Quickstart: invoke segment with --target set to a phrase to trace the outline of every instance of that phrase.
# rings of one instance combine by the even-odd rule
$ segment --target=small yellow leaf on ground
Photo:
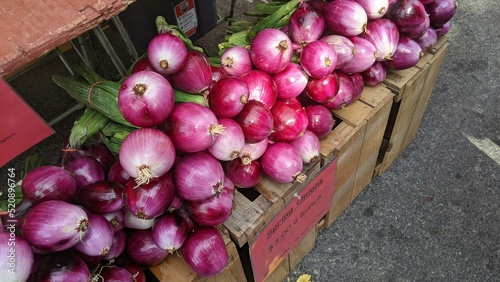
[[[302,274],[297,280],[297,282],[312,282],[311,279],[311,275],[309,274]]]

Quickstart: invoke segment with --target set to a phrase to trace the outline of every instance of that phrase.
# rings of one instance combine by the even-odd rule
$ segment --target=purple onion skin
[[[249,164],[250,162],[251,161],[259,159],[263,154],[267,148],[267,147],[269,143],[268,137],[259,142],[255,143],[245,143],[245,144],[240,153],[239,158],[242,160],[243,164]]]
[[[367,25],[366,31],[363,35],[364,38],[371,42],[376,49],[378,54],[377,61],[391,60],[396,51],[400,36],[398,28],[396,24],[390,20],[385,18],[381,18],[369,22]]]
[[[21,227],[24,237],[32,246],[44,251],[53,252],[62,251],[71,248],[79,242],[88,229],[88,217],[85,211],[80,207],[66,202],[55,200],[49,200],[35,205],[26,215],[22,220]]]
[[[187,102],[176,104],[173,112],[166,122],[167,132],[174,144],[176,150],[185,153],[192,153],[202,151],[206,149],[213,144],[214,140],[220,132],[216,132],[213,130],[217,122],[217,117],[209,108],[192,102]]]
[[[173,89],[170,83],[165,77],[154,71],[142,71],[131,74],[123,81],[120,88],[118,96],[118,104],[120,111],[125,119],[132,124],[139,127],[151,127],[158,126],[166,120],[172,111],[174,104],[174,94]]]
[[[414,40],[408,37],[401,36],[399,41],[398,48],[393,60],[383,62],[384,66],[388,69],[396,70],[400,70],[410,68],[416,65],[423,54],[420,45]]]
[[[356,50],[356,53],[352,59],[343,67],[337,70],[346,73],[352,73],[361,72],[369,68],[375,62],[378,57],[378,53],[375,47],[372,43],[365,39],[360,37],[352,37],[348,38],[353,42]]]
[[[260,160],[257,159],[249,161],[249,163],[245,164],[243,162],[240,158],[238,158],[224,164],[225,171],[227,176],[229,177],[236,187],[241,188],[251,188],[255,186],[262,181],[263,176],[263,172],[260,164]]]
[[[359,73],[354,73],[349,75],[353,84],[354,88],[354,100],[355,100],[361,97],[364,87],[364,81],[362,75]]]
[[[337,74],[333,72],[323,77],[318,79],[310,78],[307,85],[306,84],[305,94],[312,100],[319,103],[326,102],[334,98],[339,89],[339,82]]]
[[[386,78],[387,74],[386,68],[385,68],[381,62],[376,62],[369,68],[363,72],[361,74],[363,78],[365,84],[372,86],[378,85],[379,84]]]
[[[427,53],[431,51],[434,46],[436,45],[438,37],[436,32],[434,28],[430,27],[429,27],[425,33],[420,37],[415,39],[415,41],[419,44],[421,48],[423,53]]]
[[[436,28],[435,29],[437,36],[440,37],[446,35],[451,29],[451,25],[452,27],[451,21],[448,22],[443,25],[443,26]]]
[[[203,94],[209,87],[212,81],[212,76],[210,64],[206,56],[202,53],[198,51],[188,51],[187,56],[187,60],[183,67],[180,71],[171,74],[171,78],[174,85],[181,90],[185,91],[189,93],[198,94]]]
[[[146,277],[146,275],[144,271],[141,267],[136,264],[128,264],[120,266],[125,269],[131,273],[134,280],[134,282],[147,282]]]
[[[112,282],[135,282],[135,281],[131,273],[127,270],[121,267],[115,266],[104,266],[99,274],[100,275],[100,279],[96,279],[95,281],[100,281],[101,278],[103,280],[101,281]]]
[[[88,217],[88,223],[89,227],[87,231],[81,239],[81,241],[76,244],[74,248],[80,252],[86,255],[91,256],[103,256],[108,253],[112,243],[114,233],[111,225],[107,219],[102,216],[97,214],[87,213]]]
[[[344,36],[338,35],[332,34],[334,35],[327,35],[320,38],[319,40],[326,42],[331,45],[334,49],[337,55],[337,62],[336,69],[340,68],[347,64],[354,56],[356,52],[354,45],[351,40]]]
[[[221,163],[207,152],[197,152],[184,156],[175,167],[173,174],[176,190],[179,196],[180,196],[186,200],[204,200],[210,198],[223,189],[224,173]]]
[[[280,183],[293,183],[296,179],[299,183],[304,180],[297,179],[303,169],[303,165],[301,157],[298,151],[291,144],[284,142],[276,142],[276,143],[269,145],[261,160],[261,164],[264,174],[271,178],[273,180]]]
[[[113,212],[102,214],[102,216],[106,218],[110,223],[112,227],[114,232],[119,232],[117,231],[123,230],[125,222],[125,211],[124,209],[120,209],[118,210]]]
[[[176,192],[173,178],[171,172],[168,172],[162,176],[147,183],[137,186],[133,179],[129,179],[124,188],[124,194],[125,204],[131,213],[138,218],[146,220],[147,219],[153,219],[161,215],[169,207],[172,202]]]
[[[110,151],[106,146],[102,144],[94,143],[89,146],[85,147],[84,150],[85,154],[94,158],[99,161],[104,170],[104,171],[106,175],[109,171],[109,170],[113,164],[116,160],[116,159]]]
[[[284,70],[272,76],[273,80],[275,83],[277,91],[277,98],[282,99],[288,99],[297,97],[305,88],[307,84],[309,77],[300,65],[296,63],[290,63]]]
[[[86,209],[93,213],[102,214],[113,212],[118,210],[122,208],[124,204],[123,195],[123,186],[117,183],[104,180],[93,183],[78,190],[75,197],[77,203],[81,205]]]
[[[326,42],[317,40],[310,43],[304,46],[300,54],[300,63],[302,67],[310,77],[319,78],[323,77],[331,73],[335,70],[337,63],[337,56],[335,50]]]
[[[292,145],[298,150],[302,158],[303,163],[306,164],[313,163],[319,160],[320,156],[320,141],[316,134],[310,131],[306,130],[303,136],[289,143]]]
[[[293,55],[292,43],[289,37],[281,30],[273,28],[268,28],[261,31],[254,37],[250,46],[250,57],[253,64],[256,68],[272,75],[281,71],[289,64]]]
[[[252,63],[250,57],[249,51],[245,47],[239,46],[234,46],[227,49],[221,57],[220,61],[221,67],[229,76],[233,76],[237,77],[242,75],[246,73],[252,69]]]
[[[229,77],[225,78],[222,78],[212,86],[209,92],[209,107],[218,118],[232,118],[238,114],[243,109],[244,105],[249,99],[249,90],[247,84],[237,77]]]
[[[216,226],[222,224],[231,216],[234,193],[229,191],[223,190],[223,191],[208,199],[199,201],[187,201],[186,205],[188,212],[193,220],[199,224],[205,226]]]
[[[397,1],[392,5],[390,7],[387,13],[386,17],[393,21],[398,27],[401,35],[411,37],[418,37],[429,27],[430,23],[429,17],[427,13],[423,4],[418,0],[406,0],[404,1]]]
[[[60,252],[58,253],[53,253],[46,255],[42,261],[36,274],[36,281],[64,281],[87,282],[91,280],[90,270],[83,260],[76,255],[66,252]]]
[[[189,223],[181,216],[175,213],[173,214],[165,214],[159,217],[155,222],[151,230],[152,237],[157,246],[171,254],[175,253],[182,245],[188,236],[192,229]]]
[[[184,43],[175,35],[167,33],[163,33],[155,36],[149,43],[147,52],[150,65],[156,71],[161,74],[166,75],[180,71],[187,61],[187,49]]]
[[[364,8],[368,18],[368,20],[373,20],[378,19],[383,17],[387,11],[388,10],[389,2],[388,0],[355,0]]]
[[[197,227],[184,242],[182,249],[182,256],[187,263],[199,276],[206,277],[212,277],[219,273],[226,267],[228,260],[228,255],[222,235],[215,227]]]
[[[88,156],[82,156],[73,159],[67,162],[64,168],[69,171],[75,180],[77,189],[79,189],[90,184],[100,181],[105,180],[104,170],[102,166],[95,158]]]
[[[151,229],[144,230],[133,230],[128,234],[126,247],[125,252],[133,262],[143,266],[153,266],[158,264],[164,260],[168,254],[168,252],[158,247],[154,241],[152,235]]]
[[[0,271],[2,274],[2,281],[26,281],[35,267],[35,257],[29,243],[22,237],[17,235],[14,241],[12,237],[13,233],[9,232],[3,232],[3,228],[0,234]],[[13,263],[11,259],[15,254],[15,259]],[[13,266],[15,269],[15,273],[12,273]],[[12,244],[13,241],[15,244],[15,248]],[[14,247],[15,253],[12,252]]]
[[[435,28],[441,27],[445,24],[450,21],[456,12],[458,4],[457,0],[438,0],[440,1],[434,0],[436,1],[431,1],[424,6],[429,15],[430,21],[430,25]]]
[[[34,204],[49,200],[58,200],[70,202],[74,197],[76,190],[76,182],[69,172],[57,166],[52,165],[48,165],[32,169],[27,174],[23,180],[22,185],[23,199],[28,200]]]
[[[265,105],[267,109],[271,109],[277,99],[278,94],[276,85],[274,81],[271,76],[267,73],[263,71],[254,69],[239,78],[244,81],[247,85],[249,91],[248,100],[256,100],[261,102]]]
[[[262,102],[255,100],[249,100],[245,105],[241,112],[233,119],[238,122],[244,133],[246,143],[256,143],[268,138],[272,132],[273,128],[273,117],[271,112]]]
[[[290,35],[290,39],[295,43],[303,45],[310,43],[318,39],[323,33],[325,29],[325,21],[323,15],[310,6],[306,3],[304,3],[293,12],[289,20],[288,27],[288,31]]]
[[[113,237],[111,246],[108,253],[103,257],[106,260],[116,259],[119,256],[124,252],[126,245],[127,237],[125,231],[122,229],[118,231],[115,231]]]
[[[317,135],[319,139],[323,139],[331,133],[335,124],[335,120],[333,118],[332,114],[329,109],[322,105],[309,105],[304,108],[308,117],[308,125],[307,130],[311,131]]]
[[[232,119],[228,118],[222,118],[217,122],[224,126],[226,130],[225,134],[218,137],[211,146],[207,149],[209,153],[217,159],[221,161],[229,161],[237,158],[245,144],[245,139],[243,131],[238,123]]]
[[[130,179],[130,175],[122,168],[120,163],[117,159],[113,164],[109,170],[107,177],[108,180],[114,182],[121,184],[123,186],[125,185],[128,179]]]
[[[327,28],[333,33],[348,37],[357,36],[364,32],[368,21],[366,12],[362,6],[353,0],[335,0],[324,5],[324,9],[321,10],[324,17]]]
[[[339,110],[346,107],[351,104],[354,100],[354,85],[348,74],[338,72],[339,80],[340,85],[339,90],[333,100],[332,100],[322,104],[330,109],[335,110]]]
[[[269,138],[271,140],[275,142],[289,142],[301,137],[307,127],[308,122],[306,113],[301,104],[295,99],[287,99],[285,100],[278,100],[271,110],[273,117],[273,131]]]

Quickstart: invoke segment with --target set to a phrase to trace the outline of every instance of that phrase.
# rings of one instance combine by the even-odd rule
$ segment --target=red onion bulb
[[[3,228],[0,234],[0,271],[2,274],[2,281],[28,281],[31,271],[34,266],[34,255],[30,245],[23,237],[10,232],[3,232]],[[13,249],[12,242],[15,242],[15,248]],[[11,251],[15,250],[15,253]]]
[[[273,116],[271,112],[263,103],[256,100],[249,100],[242,110],[234,119],[239,124],[243,131],[245,138],[245,143],[256,143],[268,138],[273,130]]]
[[[140,71],[132,74],[122,82],[118,96],[118,104],[120,111],[125,119],[132,124],[141,127],[153,127],[163,123],[173,110],[174,102],[174,92],[168,80],[158,73],[151,71]]]
[[[218,118],[232,118],[240,112],[249,99],[249,90],[247,84],[237,77],[227,77],[225,78],[221,78],[218,82],[214,83],[209,92],[209,97],[208,101],[209,107]]]
[[[274,74],[283,70],[290,63],[293,53],[292,44],[290,38],[281,30],[273,28],[269,28],[261,31],[254,37],[250,46],[250,57],[252,62],[256,68],[270,74]]]
[[[163,261],[169,253],[157,246],[153,238],[151,229],[147,229],[145,230],[133,230],[128,234],[125,252],[132,261],[140,265],[151,266],[156,265]]]
[[[167,120],[166,125],[168,135],[171,137],[176,149],[185,153],[191,153],[205,150],[212,145],[215,139],[219,135],[225,132],[224,126],[218,124],[218,120],[214,113],[208,108],[192,102],[181,103],[176,104],[171,115]]]
[[[334,49],[326,42],[317,40],[310,43],[304,46],[300,54],[300,63],[306,73],[310,76],[314,78],[320,78],[334,71],[336,67],[337,63],[337,55]]]
[[[288,25],[288,31],[290,35],[291,40],[295,43],[303,45],[310,43],[317,40],[323,33],[325,29],[325,21],[323,15],[310,6],[306,3],[304,3],[294,11],[290,17]]]
[[[129,180],[124,189],[124,193],[125,203],[128,209],[135,217],[146,220],[147,219],[153,219],[163,214],[172,202],[175,194],[175,184],[170,172],[168,172],[162,176],[147,183],[136,186],[134,180]]]
[[[227,49],[221,56],[220,60],[221,68],[230,76],[234,76],[238,77],[246,73],[252,69],[252,63],[248,49],[244,47],[240,46],[234,46]]]
[[[302,183],[306,180],[307,176],[302,173],[303,165],[302,159],[297,149],[288,143],[282,142],[276,142],[276,143],[269,145],[261,160],[262,171],[273,180],[282,183],[291,183],[295,181]]]
[[[307,105],[305,109],[308,119],[308,125],[307,130],[312,132],[317,135],[318,139],[322,139],[329,135],[333,129],[334,124],[335,126],[335,121],[333,118],[332,114],[329,109],[322,105]]]
[[[185,155],[174,168],[174,178],[178,195],[187,200],[193,201],[196,200],[204,200],[212,197],[223,190],[224,184],[224,172],[220,162],[207,152],[198,152]]]
[[[236,187],[241,188],[250,188],[255,186],[262,180],[263,176],[263,172],[260,163],[259,159],[249,160],[246,164],[240,159],[238,158],[224,164],[224,167],[227,177],[229,177]]]
[[[274,81],[271,76],[267,73],[263,71],[259,70],[252,70],[239,78],[247,84],[249,92],[248,100],[256,100],[261,102],[269,109],[273,106],[277,99],[278,94],[276,85]]]
[[[309,164],[318,161],[320,157],[320,142],[318,137],[313,132],[306,130],[303,135],[303,136],[289,143],[297,149],[301,157],[304,164]]]
[[[187,60],[182,69],[176,72],[171,75],[172,84],[179,89],[189,93],[198,94],[206,94],[203,92],[208,89],[211,84],[212,80],[212,76],[210,64],[207,59],[206,55],[198,51],[187,51]]]
[[[371,42],[377,51],[377,61],[391,60],[394,55],[396,51],[399,38],[400,34],[398,28],[396,24],[390,20],[385,18],[381,18],[369,22],[367,26],[366,31],[363,36],[366,39]]]
[[[365,31],[366,25],[368,20],[367,15],[362,6],[353,0],[335,0],[327,3],[322,11],[322,13],[325,18],[326,25],[332,33],[348,37],[359,35]]]
[[[184,43],[175,35],[168,33],[157,34],[153,39],[150,40],[147,50],[148,58],[151,66],[159,73],[165,75],[180,71],[181,68],[185,65],[187,58],[187,49]]]
[[[187,264],[200,276],[205,277],[209,277],[214,276],[222,271],[226,267],[228,260],[228,255],[224,241],[224,240],[220,232],[214,227],[207,227],[199,226],[189,236],[184,243],[182,249],[182,255]]]
[[[282,141],[285,142],[290,142],[302,136],[307,128],[308,121],[306,113],[301,104],[295,99],[288,99],[286,100],[278,100],[271,110],[273,117],[273,132],[270,136],[270,139],[276,142]]]
[[[174,145],[170,137],[158,129],[150,128],[140,128],[132,132],[125,138],[120,147],[119,156],[119,160],[122,167],[129,175],[135,179],[137,185],[147,183],[153,178],[159,177],[166,173],[173,165],[175,158],[175,150]]]
[[[107,219],[100,215],[96,214],[88,213],[88,230],[81,239],[74,247],[75,249],[84,254],[90,256],[105,256],[109,251],[111,247],[113,241],[113,237],[114,233],[111,225]]]
[[[369,68],[375,62],[378,57],[378,53],[375,47],[372,43],[365,39],[360,37],[351,37],[349,38],[355,46],[356,52],[355,56],[345,65],[338,70],[345,73],[352,73],[361,72]]]
[[[210,198],[204,200],[194,201],[187,201],[186,206],[189,214],[192,219],[199,224],[205,226],[215,226],[219,225],[223,223],[228,219],[232,212],[234,192],[229,190],[224,189],[223,191],[218,193],[214,196]]]
[[[93,213],[102,214],[113,212],[120,210],[123,206],[123,186],[117,183],[109,181],[103,180],[94,183],[86,186],[78,190],[74,201],[89,211]]]
[[[368,20],[372,20],[381,18],[384,16],[388,9],[389,5],[389,1],[387,0],[356,0],[356,2],[360,4],[364,9],[367,15]]]
[[[245,137],[242,129],[238,123],[232,119],[226,118],[222,118],[217,122],[226,128],[226,132],[224,135],[218,136],[212,145],[208,148],[208,152],[217,159],[221,161],[229,161],[234,159],[238,157],[242,149],[245,144]]]
[[[335,51],[337,55],[337,62],[336,69],[340,68],[347,64],[356,54],[356,50],[354,45],[351,40],[344,36],[338,35],[332,34],[334,35],[328,35],[324,36],[319,40],[326,42],[331,46],[332,46]]]
[[[26,215],[23,219],[21,227],[24,238],[33,246],[40,249],[54,252],[69,249],[78,243],[87,231],[89,227],[89,220],[85,211],[80,207],[63,201],[55,200],[49,200],[35,205]]]
[[[273,80],[275,83],[277,91],[277,98],[282,99],[289,99],[297,97],[305,88],[307,84],[309,76],[299,64],[295,63],[290,63],[284,70],[272,76]]]
[[[176,214],[164,214],[156,220],[151,230],[153,239],[157,246],[171,254],[177,251],[182,245],[191,231],[190,226],[187,221],[180,216]]]

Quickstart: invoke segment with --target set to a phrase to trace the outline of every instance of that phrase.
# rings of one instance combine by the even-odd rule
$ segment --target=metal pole
[[[113,16],[112,20],[115,25],[125,44],[129,53],[132,57],[135,62],[139,57],[135,48],[131,40],[129,35],[118,16]]]
[[[116,68],[122,77],[126,77],[127,71],[125,67],[112,46],[101,27],[97,25],[93,30],[95,34],[111,59]]]
[[[71,108],[65,111],[61,114],[59,115],[55,118],[48,122],[49,125],[52,126],[56,124],[70,115],[74,112],[78,110],[83,108],[85,106],[82,104],[76,104]]]

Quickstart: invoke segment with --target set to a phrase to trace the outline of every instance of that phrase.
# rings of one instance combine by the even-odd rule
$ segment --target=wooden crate
[[[252,234],[238,249],[240,257],[248,281],[282,281],[314,247],[318,233],[324,228],[324,215],[329,211],[333,194],[333,175],[334,177],[337,160],[333,158],[319,169],[320,161],[308,170],[308,181],[299,185],[284,185],[273,182],[261,183],[261,189],[266,189],[275,190],[275,192],[269,192],[260,195],[274,194],[283,188],[290,189],[285,195],[291,195],[286,200],[282,197],[276,203],[280,202],[278,209],[278,204],[270,205],[270,209],[265,210],[259,219],[265,222],[257,224],[255,230],[250,224],[246,234]],[[246,210],[235,203],[233,213],[237,218],[239,213],[235,212],[239,209]],[[237,240],[245,237],[235,237],[239,232],[232,232],[232,239]]]
[[[335,177],[335,192],[333,198],[331,210],[325,215],[325,225],[327,229],[370,182],[372,178],[389,115],[394,95],[382,85],[376,86],[365,86],[361,98],[344,109],[333,111],[334,116],[341,121],[328,136],[321,141],[321,153],[323,161],[327,161],[334,156],[338,157],[337,170]]]
[[[440,70],[449,44],[446,37],[441,37],[435,47],[422,58],[416,66],[408,69],[396,71],[389,71],[384,83],[394,94],[394,101],[384,136],[383,144],[381,147],[379,157],[375,171],[376,176],[384,173],[394,161],[406,148],[413,140],[416,135]]]
[[[287,184],[278,183],[265,176],[261,182],[255,188],[239,189],[235,192],[233,203],[233,210],[231,215],[224,224],[232,238],[238,247],[241,247],[253,239],[263,226],[272,219],[281,208],[296,194],[299,189],[304,186],[300,183],[285,183]],[[303,171],[309,178],[320,170],[320,163],[319,161],[304,167]]]
[[[236,246],[230,238],[228,232],[223,228],[219,228],[222,232],[226,244],[226,248],[229,256],[228,264],[222,272],[212,277],[202,277],[198,276],[184,260],[181,256],[176,254],[170,255],[161,263],[148,269],[153,276],[160,282],[165,281],[194,282],[194,281],[201,282],[223,282],[246,281],[246,279]]]

